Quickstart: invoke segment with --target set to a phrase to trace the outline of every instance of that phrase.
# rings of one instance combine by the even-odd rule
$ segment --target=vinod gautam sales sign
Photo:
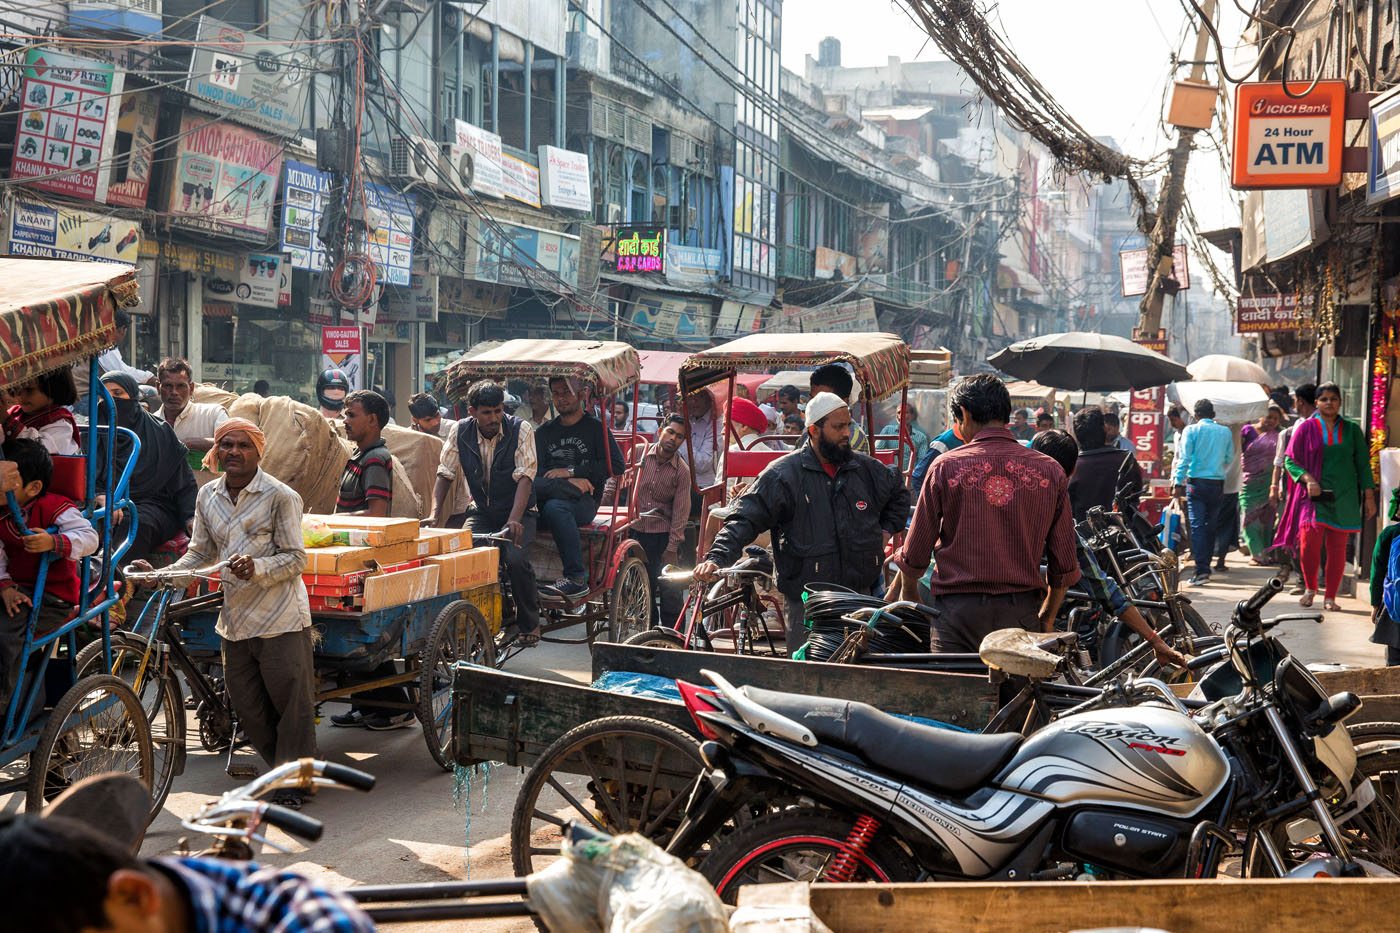
[[[1337,186],[1341,183],[1347,85],[1344,81],[1320,81],[1305,95],[1306,84],[1289,85],[1290,96],[1279,82],[1240,84],[1237,89],[1234,134],[1233,186],[1237,188],[1300,188]]]

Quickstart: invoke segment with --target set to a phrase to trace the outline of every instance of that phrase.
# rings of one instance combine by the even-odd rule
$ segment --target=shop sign
[[[283,156],[283,147],[257,132],[232,123],[218,121],[187,111],[181,117],[175,163],[168,208],[173,225],[221,234],[265,238],[271,226],[273,207]]]
[[[1347,85],[1345,81],[1318,81],[1310,92],[1302,93],[1308,86],[1297,82],[1288,89],[1299,97],[1286,94],[1280,82],[1245,83],[1236,88],[1232,183],[1235,188],[1297,188],[1338,186],[1341,182]]]
[[[591,212],[593,208],[589,159],[587,154],[545,145],[538,147],[539,176],[541,197],[545,205],[563,209]]]
[[[501,191],[504,196],[537,208],[541,206],[540,189],[540,172],[536,167],[514,156],[503,153],[500,160],[502,182]]]
[[[789,305],[785,307],[787,320],[792,321],[794,317],[800,324],[801,331],[805,333],[866,333],[879,331],[874,300],[869,297],[812,308]]]
[[[710,336],[713,303],[711,299],[688,296],[672,296],[646,291],[639,291],[634,300],[630,320],[637,326],[650,333],[651,337],[661,339],[705,338]]]
[[[326,267],[326,250],[317,235],[322,215],[330,195],[332,177],[305,163],[288,159],[283,184],[283,203],[280,230],[280,248],[289,255],[291,267],[321,273]],[[410,284],[416,209],[416,198],[375,183],[365,183],[368,212],[369,254],[378,267],[381,283],[406,287]]]
[[[1145,249],[1119,251],[1121,295],[1125,297],[1141,296],[1146,293],[1151,277],[1149,260],[1150,250]],[[1187,246],[1178,242],[1173,251],[1173,274],[1179,283],[1180,290],[1189,290],[1190,281]]]
[[[667,266],[665,277],[668,283],[681,286],[698,287],[710,287],[716,284],[722,267],[723,257],[719,250],[673,244],[667,244],[666,252]]]
[[[847,279],[854,278],[857,273],[857,263],[855,257],[826,247],[817,247],[815,251],[815,258],[814,276],[818,279],[833,279],[839,271],[842,278]]]
[[[1241,295],[1236,302],[1236,319],[1235,333],[1242,334],[1288,331],[1295,331],[1299,329],[1297,294],[1274,294]]]
[[[713,336],[735,336],[757,332],[761,327],[764,308],[757,305],[726,300],[722,303],[713,332]]]
[[[600,225],[584,224],[580,228],[578,289],[587,294],[592,294],[598,291],[599,287],[605,230]]]
[[[642,274],[649,273],[664,274],[666,270],[667,253],[666,232],[665,228],[629,226],[619,226],[616,230],[613,246],[613,252],[616,272],[620,274]]]
[[[472,218],[468,228],[465,267],[466,277],[477,281],[522,286],[528,284],[522,266],[539,270],[548,277],[560,279],[572,289],[578,286],[580,254],[580,241],[578,237],[517,225],[500,223],[492,224],[483,223],[479,218]]]
[[[11,255],[76,260],[110,260],[135,265],[141,253],[140,222],[73,209],[55,207],[16,198],[10,215],[8,227],[9,251]]]
[[[163,270],[230,276],[237,275],[239,264],[237,257],[226,253],[176,243],[141,240],[140,257],[144,259],[159,259]]]
[[[439,278],[438,283],[439,312],[501,318],[509,305],[511,290],[507,287],[486,283],[472,282],[454,278]]]
[[[380,301],[379,314],[381,321],[403,321],[419,323],[430,323],[438,320],[439,302],[439,277],[428,271],[426,261],[419,261],[413,265],[409,287],[390,287],[385,289]]]
[[[42,46],[31,47],[25,55],[21,93],[22,111],[15,140],[11,177],[25,180],[32,187],[87,200],[105,201],[109,174],[104,169],[111,155],[117,115],[110,102],[119,99],[124,76],[113,64],[77,57]]]
[[[1127,417],[1128,437],[1133,449],[1134,455],[1146,472],[1150,475],[1154,472],[1155,466],[1162,458],[1165,418],[1160,411],[1131,410]]]
[[[296,135],[301,128],[309,77],[300,57],[291,46],[270,42],[258,34],[249,33],[209,16],[200,16],[195,47],[192,51],[187,89],[194,106],[234,121],[282,135]]]
[[[473,153],[472,190],[489,196],[502,197],[504,182],[502,164],[502,144],[500,136],[457,118],[454,124],[456,145]]]
[[[258,253],[241,255],[236,276],[212,274],[204,276],[204,293],[207,299],[236,302],[256,307],[273,308],[291,306],[290,268],[284,256],[276,253]]]
[[[322,368],[338,368],[345,373],[353,389],[361,389],[362,350],[360,326],[323,326],[322,331]]]
[[[1134,328],[1132,340],[1136,344],[1167,356],[1169,343],[1166,329],[1159,329],[1154,336],[1144,336]]]
[[[1373,204],[1388,200],[1400,193],[1400,87],[1372,100],[1369,111],[1369,132],[1370,136],[1368,156],[1367,204]]]
[[[146,206],[154,160],[160,100],[155,91],[132,91],[122,96],[115,130],[116,134],[113,148],[118,152],[107,166],[108,180],[105,203],[121,207],[142,208]]]

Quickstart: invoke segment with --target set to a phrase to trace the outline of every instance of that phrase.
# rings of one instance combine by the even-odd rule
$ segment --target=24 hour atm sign
[[[1302,188],[1335,186],[1341,184],[1346,85],[1344,81],[1320,81],[1308,94],[1300,94],[1308,85],[1289,86],[1289,91],[1302,96],[1289,96],[1278,82],[1242,84],[1236,89],[1233,182],[1235,188]]]

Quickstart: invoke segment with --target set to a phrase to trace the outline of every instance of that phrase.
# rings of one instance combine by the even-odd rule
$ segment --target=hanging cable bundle
[[[804,617],[809,633],[804,660],[850,662],[867,653],[882,654],[928,653],[932,626],[925,613],[906,605],[882,611],[888,603],[883,599],[858,593],[832,584],[813,584],[806,588]],[[843,617],[864,609],[858,614],[868,620],[874,612],[874,618],[868,623]]]

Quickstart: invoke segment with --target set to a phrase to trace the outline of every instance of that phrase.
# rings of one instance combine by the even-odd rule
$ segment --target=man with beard
[[[872,593],[880,582],[885,543],[904,528],[911,496],[896,474],[876,459],[851,449],[851,415],[846,401],[829,392],[814,394],[806,409],[806,432],[811,442],[770,465],[760,475],[751,490],[739,499],[702,563],[695,568],[695,578],[707,582],[717,579],[719,567],[730,565],[742,556],[744,547],[765,531],[772,531],[779,589],[786,599],[787,645],[790,655],[806,641],[801,594],[808,583],[836,583],[862,593]]]
[[[918,601],[918,583],[936,553],[931,588],[940,617],[934,622],[931,651],[976,653],[984,636],[994,630],[1017,626],[1033,631],[1050,631],[1066,590],[1080,579],[1073,520],[1064,470],[1054,459],[1020,444],[1008,428],[1012,404],[1006,386],[993,375],[983,374],[960,381],[951,391],[950,406],[958,419],[958,433],[967,443],[938,457],[928,472],[898,562],[900,572],[888,596]],[[1042,558],[1047,562],[1048,586],[1040,571]]]

